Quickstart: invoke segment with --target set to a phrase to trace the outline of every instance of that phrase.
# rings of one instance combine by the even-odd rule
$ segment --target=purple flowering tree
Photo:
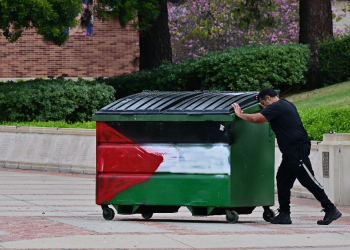
[[[245,45],[252,43],[265,44],[280,44],[297,43],[299,40],[300,17],[299,19],[299,0],[282,0],[260,1],[260,5],[256,5],[258,15],[255,16],[251,14],[254,10],[246,8],[239,4],[243,1],[235,0],[194,0],[179,4],[168,3],[169,21],[169,27],[172,38],[173,56],[173,60],[177,62],[192,57],[196,57],[211,51],[221,50],[229,46],[233,47]],[[332,14],[333,22],[338,22],[345,17],[347,12],[350,10],[350,6],[347,1],[337,5],[337,1],[332,0]],[[335,36],[342,36],[350,31],[349,26],[345,26],[345,29],[339,29],[335,31]]]
[[[336,23],[341,21],[348,16],[348,14],[350,11],[350,2],[348,1],[342,2],[344,1],[339,1],[333,0],[332,5],[332,11],[333,25]],[[334,36],[338,38],[341,38],[345,36],[346,35],[350,34],[350,24],[345,23],[343,27],[334,29]]]
[[[180,61],[190,57],[196,57],[210,51],[221,50],[229,46],[234,47],[249,44],[254,42],[260,44],[296,43],[298,40],[299,18],[298,13],[298,0],[287,0],[257,1],[251,5],[250,9],[240,3],[243,1],[235,0],[196,0],[192,1],[188,1],[182,5],[168,4],[169,10],[169,26],[172,37],[173,47],[173,56],[175,61]]]

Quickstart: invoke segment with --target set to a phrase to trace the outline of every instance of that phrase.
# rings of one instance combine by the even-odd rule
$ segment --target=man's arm
[[[257,124],[260,124],[268,121],[261,113],[249,114],[244,114],[240,107],[237,103],[232,104],[233,109],[234,108],[236,116],[246,121]]]

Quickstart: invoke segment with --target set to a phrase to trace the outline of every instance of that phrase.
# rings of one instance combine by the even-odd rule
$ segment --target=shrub
[[[218,84],[222,86],[228,86],[232,90],[242,90],[246,91],[259,90],[263,87],[269,87],[277,89],[282,89],[288,86],[293,86],[297,87],[305,83],[304,75],[307,71],[311,53],[306,45],[281,45],[259,46],[254,46],[232,48],[220,53],[214,53],[209,57],[202,58],[202,67],[199,68],[199,75],[205,78],[205,82],[209,84]]]
[[[349,121],[350,113],[350,108],[342,109],[331,109],[320,108],[316,109],[311,109],[298,111],[303,122],[305,128],[311,140],[323,141],[323,134],[332,131],[339,133],[350,133],[350,125]]]
[[[325,85],[329,85],[342,82],[349,80],[350,76],[350,69],[349,65],[350,59],[350,35],[341,39],[341,38],[333,40],[324,41],[324,42],[320,44],[319,53],[319,66]]]
[[[0,83],[0,119],[6,121],[48,121],[63,120],[72,122],[86,120],[91,120],[91,114],[114,100],[114,94],[115,90],[110,86],[100,83],[93,82],[80,79],[77,82],[60,78],[52,80],[37,79],[24,82],[10,82]]]
[[[249,46],[234,48],[229,48],[223,51],[210,53],[202,57],[187,60],[180,63],[164,63],[159,68],[152,70],[143,70],[108,78],[97,78],[96,81],[103,82],[114,87],[116,91],[116,98],[118,98],[145,90],[169,90],[167,91],[208,89],[215,90],[237,90],[242,91],[259,90],[263,87],[270,87],[278,89],[284,89],[291,86],[298,87],[306,82],[304,75],[308,69],[308,63],[310,59],[311,53],[306,45],[275,45],[265,46],[251,45]]]

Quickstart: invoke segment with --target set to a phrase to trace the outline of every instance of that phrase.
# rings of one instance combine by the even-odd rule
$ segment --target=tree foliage
[[[97,17],[102,20],[108,20],[114,17],[118,18],[119,21],[122,26],[125,26],[127,22],[133,21],[132,25],[136,28],[141,31],[146,31],[151,28],[151,24],[160,14],[158,0],[99,0],[96,4],[95,9],[97,13]],[[138,13],[142,13],[142,20],[137,19]]]
[[[38,34],[43,36],[45,40],[53,41],[56,45],[63,45],[67,40],[70,37],[62,32],[68,27],[74,27],[79,23],[75,19],[82,10],[81,5],[81,0],[0,0],[0,29],[8,41],[13,42],[17,41],[21,36],[24,30],[35,28]]]

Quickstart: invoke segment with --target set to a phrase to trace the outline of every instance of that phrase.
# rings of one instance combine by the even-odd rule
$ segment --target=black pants
[[[310,143],[305,143],[296,150],[290,153],[287,157],[283,159],[277,173],[277,180],[278,198],[280,206],[280,210],[284,212],[290,212],[290,203],[291,189],[296,179],[298,179],[302,186],[303,186],[309,190],[321,204],[322,207],[328,211],[335,208],[334,204],[330,201],[324,191],[324,189],[320,188],[310,176],[301,164],[300,161],[301,159],[314,177],[314,174],[309,157],[311,147]]]

